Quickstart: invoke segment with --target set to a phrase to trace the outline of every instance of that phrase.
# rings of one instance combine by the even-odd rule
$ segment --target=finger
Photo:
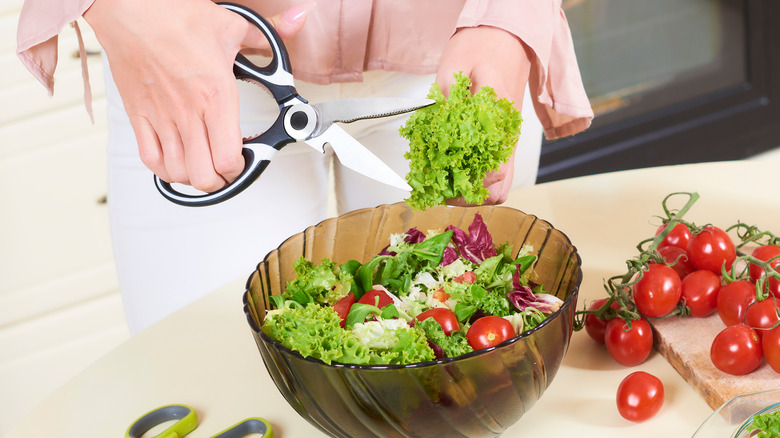
[[[176,126],[170,122],[163,122],[155,127],[159,139],[164,161],[165,169],[169,176],[170,182],[174,182],[184,184],[190,184],[184,158],[184,148],[180,134]]]
[[[307,1],[293,6],[281,14],[271,17],[270,20],[278,33],[282,39],[286,39],[292,37],[300,31],[305,23],[307,14],[316,6],[316,1]]]
[[[215,173],[221,177],[222,183],[234,181],[244,170],[245,164],[242,152],[242,135],[240,130],[238,93],[235,81],[231,81],[231,86],[222,87],[216,94],[212,95],[204,115],[204,119],[209,147]]]
[[[172,180],[165,168],[164,158],[159,140],[156,133],[147,119],[143,117],[130,117],[130,121],[135,135],[141,161],[148,168],[163,181],[172,182]]]
[[[191,117],[182,122],[180,126],[181,137],[184,144],[184,160],[189,181],[191,186],[199,190],[207,192],[213,192],[225,186],[225,181],[215,170],[213,165],[207,130],[204,121],[197,117]]]

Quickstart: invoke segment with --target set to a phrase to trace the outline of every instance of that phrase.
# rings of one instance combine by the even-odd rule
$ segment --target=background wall
[[[61,34],[55,92],[53,97],[28,73],[15,54],[17,21],[23,0],[0,0],[0,368],[0,436],[54,390],[82,369],[128,337],[119,296],[109,236],[106,204],[101,202],[106,193],[105,162],[106,124],[100,56],[88,57],[94,99],[95,122],[93,126],[84,107],[80,60],[72,56],[78,47],[75,30],[67,26]],[[80,22],[88,48],[97,50],[98,46],[85,23]]]

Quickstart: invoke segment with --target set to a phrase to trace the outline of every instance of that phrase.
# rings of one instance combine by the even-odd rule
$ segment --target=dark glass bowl
[[[499,206],[469,208],[441,207],[416,212],[402,203],[355,211],[325,221],[291,237],[266,256],[249,279],[244,297],[244,310],[267,369],[280,392],[299,414],[322,431],[334,437],[429,437],[448,436],[491,437],[499,435],[516,422],[532,407],[553,380],[569,345],[582,275],[580,257],[567,236],[543,220],[515,209]],[[404,232],[413,226],[422,231],[444,228],[451,224],[466,230],[478,211],[497,245],[508,241],[516,252],[529,243],[538,258],[533,268],[548,291],[564,300],[563,306],[540,325],[494,347],[454,358],[403,366],[328,365],[318,360],[303,357],[274,341],[259,329],[269,303],[269,296],[281,293],[287,282],[294,278],[293,263],[302,256],[318,263],[324,256],[339,264],[354,259],[365,263],[387,246],[391,234]]]

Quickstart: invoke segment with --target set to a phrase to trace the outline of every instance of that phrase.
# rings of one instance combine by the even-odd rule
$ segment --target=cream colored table
[[[136,336],[101,359],[56,392],[16,426],[6,438],[57,437],[122,437],[128,424],[144,412],[163,404],[184,403],[195,407],[201,420],[199,428],[189,436],[206,438],[247,417],[259,416],[271,421],[277,438],[322,436],[318,431],[298,416],[277,391],[263,365],[242,312],[241,300],[244,280],[239,280],[182,310]],[[660,202],[668,192],[697,191],[702,197],[686,217],[698,223],[709,222],[725,226],[741,220],[774,230],[780,229],[780,196],[777,192],[777,170],[772,163],[743,161],[666,167],[598,175],[550,183],[514,191],[506,204],[549,220],[553,225],[567,233],[582,255],[584,276],[580,298],[587,302],[604,295],[602,280],[625,269],[625,260],[633,256],[636,243],[653,233],[658,222],[650,219],[661,212]],[[575,334],[562,367],[546,393],[531,411],[507,432],[504,436],[653,437],[689,437],[712,410],[658,353],[640,366],[626,369],[612,361],[603,347],[595,345],[583,331]],[[634,370],[645,370],[659,377],[666,386],[666,402],[660,414],[646,423],[635,424],[622,419],[615,408],[615,391],[622,378]]]

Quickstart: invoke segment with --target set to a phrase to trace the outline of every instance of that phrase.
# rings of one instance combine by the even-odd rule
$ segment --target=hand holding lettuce
[[[405,179],[412,188],[411,196],[405,202],[413,208],[423,210],[428,207],[444,204],[447,200],[461,197],[469,204],[482,204],[489,194],[482,181],[489,172],[497,170],[500,164],[508,161],[518,140],[522,118],[511,102],[504,98],[499,99],[492,88],[484,87],[473,96],[470,91],[471,80],[458,72],[450,89],[449,99],[445,98],[438,84],[433,83],[428,97],[435,100],[436,104],[416,111],[400,130],[401,135],[409,141],[410,148],[404,157],[409,160],[410,170]]]

